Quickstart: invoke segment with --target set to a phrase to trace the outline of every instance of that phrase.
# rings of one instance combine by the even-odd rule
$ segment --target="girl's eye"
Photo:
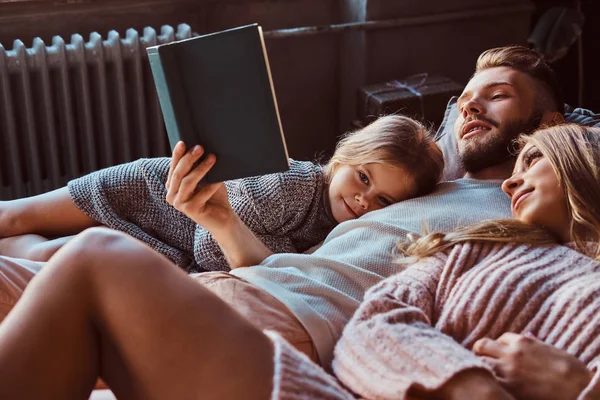
[[[494,100],[507,97],[505,94],[496,94],[492,96],[492,100]]]
[[[369,183],[369,179],[365,173],[359,171],[359,177],[361,181],[368,185]]]
[[[379,196],[378,199],[380,203],[381,204],[385,207],[391,205],[392,203],[391,201],[385,198],[386,197]]]

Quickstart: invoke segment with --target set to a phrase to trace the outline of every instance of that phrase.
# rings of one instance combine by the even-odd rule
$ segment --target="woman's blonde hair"
[[[444,166],[443,154],[433,139],[432,133],[422,124],[408,117],[397,115],[388,115],[379,118],[367,126],[359,130],[345,134],[337,144],[334,154],[324,168],[325,175],[328,183],[340,165],[357,166],[373,163],[384,164],[400,167],[405,167],[414,179],[416,186],[414,195],[419,196],[433,191],[441,176]]]
[[[600,261],[600,128],[585,127],[574,124],[563,124],[541,129],[528,136],[521,136],[518,141],[521,149],[527,144],[536,147],[550,163],[557,177],[565,196],[567,209],[571,217],[570,228],[570,236],[578,250]],[[467,241],[504,242],[541,245],[559,242],[557,238],[542,227],[528,224],[512,219],[484,221],[458,229],[449,233],[431,233],[415,241],[406,241],[398,245],[397,250],[405,256],[398,259],[399,263],[406,264],[450,248],[456,244]]]

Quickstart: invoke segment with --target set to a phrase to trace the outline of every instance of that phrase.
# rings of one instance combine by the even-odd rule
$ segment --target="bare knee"
[[[75,237],[64,246],[46,265],[40,274],[38,286],[42,285],[61,286],[73,294],[73,298],[83,302],[90,301],[99,301],[103,293],[107,293],[107,288],[114,287],[115,282],[123,281],[130,282],[135,282],[145,275],[143,268],[147,267],[149,257],[163,257],[140,242],[125,234],[105,228],[90,228]]]
[[[80,270],[87,270],[97,264],[109,264],[109,260],[114,252],[111,248],[129,239],[126,235],[106,228],[91,228],[84,231],[70,240],[54,258],[49,262],[49,267],[62,269],[74,267]],[[54,251],[59,250],[50,248],[44,249],[41,245],[31,250],[30,259],[37,256],[42,257],[46,256]]]
[[[76,236],[72,241],[73,245],[82,247],[86,249],[91,250],[111,245],[115,241],[125,240],[129,238],[126,234],[103,227],[93,227],[85,230]]]
[[[143,243],[124,233],[102,227],[88,228],[68,243],[62,253],[75,258],[79,264],[85,265],[90,268],[96,267],[103,275],[123,268],[141,268],[147,271],[153,268],[160,268],[166,264],[164,257]]]
[[[73,238],[68,244],[68,250],[66,245],[64,251],[71,252],[76,252],[78,256],[87,259],[101,259],[109,256],[112,254],[133,251],[139,251],[147,246],[124,233],[103,227],[93,227],[85,230],[81,233]]]

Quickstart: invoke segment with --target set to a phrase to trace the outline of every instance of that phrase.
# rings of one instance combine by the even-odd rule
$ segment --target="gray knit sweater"
[[[144,242],[189,272],[198,272],[212,270],[230,270],[219,246],[210,233],[167,203],[165,186],[170,162],[170,158],[140,159],[140,160],[104,169],[69,182],[68,186],[71,197],[80,210],[92,218],[109,227],[126,233]],[[302,252],[321,242],[335,225],[325,203],[325,183],[321,167],[312,163],[290,160],[290,171],[226,182],[229,200],[234,210],[251,230],[274,252]]]

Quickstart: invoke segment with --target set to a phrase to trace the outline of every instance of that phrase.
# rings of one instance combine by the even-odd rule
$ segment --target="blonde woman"
[[[303,252],[324,240],[328,233],[339,223],[403,200],[432,192],[443,170],[443,155],[425,126],[407,117],[391,115],[382,117],[366,127],[346,135],[340,140],[331,160],[324,166],[315,163],[290,160],[290,171],[206,186],[198,193],[196,184],[203,173],[200,168],[192,170],[191,165],[203,155],[202,146],[193,146],[188,152],[182,142],[176,146],[172,158],[145,159],[101,170],[70,182],[67,187],[39,196],[0,203],[0,238],[0,255],[45,261],[71,238],[64,238],[48,241],[45,236],[67,236],[99,224],[127,233],[144,242],[189,272],[208,271],[227,271],[231,268],[214,231],[222,231],[221,225],[212,230],[201,222],[207,220],[198,214],[196,209],[188,206],[191,200],[209,194],[224,200],[223,209],[216,207],[215,211],[233,212],[239,217],[238,226],[268,248],[268,252],[281,253]],[[174,188],[169,193],[166,184],[169,173],[173,173]],[[214,162],[215,158],[209,155],[208,160]]]

